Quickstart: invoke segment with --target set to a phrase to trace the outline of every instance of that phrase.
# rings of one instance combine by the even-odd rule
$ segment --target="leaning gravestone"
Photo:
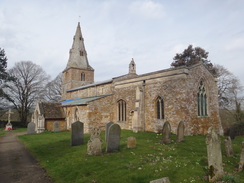
[[[241,151],[240,160],[239,167],[239,171],[242,171],[244,166],[244,140],[242,143],[242,147]]]
[[[91,136],[89,142],[88,140],[87,149],[87,154],[90,155],[101,155],[102,153],[102,144],[101,135],[101,131],[99,127],[95,127],[91,128]]]
[[[136,146],[136,138],[134,137],[128,137],[127,140],[127,148],[135,148]]]
[[[229,157],[233,156],[233,150],[231,138],[229,136],[224,140],[225,146],[226,156]]]
[[[71,146],[75,146],[79,145],[84,144],[84,124],[82,122],[78,121],[74,122],[76,123],[72,123],[71,128]]]
[[[222,177],[224,173],[223,168],[222,162],[221,143],[219,137],[215,131],[211,126],[208,131],[208,133],[206,137],[207,152],[208,158],[209,177],[209,182],[213,182]]]
[[[171,142],[171,137],[170,139],[171,131],[171,127],[169,123],[169,122],[166,121],[163,126],[162,135],[162,139],[161,144],[167,144]]]
[[[59,132],[59,122],[57,121],[55,121],[53,125],[53,131],[55,132]]]
[[[34,122],[30,122],[29,124],[28,122],[27,129],[27,134],[35,134],[36,133],[35,129],[35,125],[36,126]]]
[[[151,181],[149,182],[152,183],[170,183],[170,181],[168,177],[165,177],[163,178]]]
[[[107,143],[106,152],[108,152],[119,151],[120,141],[121,129],[119,125],[117,124],[112,124],[109,128],[108,132]]]
[[[107,143],[108,132],[109,128],[113,123],[114,125],[114,122],[110,122],[106,124],[105,127],[105,142]]]
[[[184,128],[184,123],[185,122],[181,121],[178,126],[177,131],[177,142],[181,142],[184,141],[184,132],[185,126]]]

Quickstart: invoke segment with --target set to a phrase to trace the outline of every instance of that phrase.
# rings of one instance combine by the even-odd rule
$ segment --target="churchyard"
[[[192,183],[190,182],[203,183],[208,182],[208,176],[209,172],[206,140],[206,136],[201,135],[193,136],[186,136],[181,143],[176,135],[171,134],[167,137],[167,143],[162,143],[163,135],[158,133],[144,132],[134,133],[128,130],[121,130],[120,138],[119,149],[110,151],[106,144],[109,138],[104,131],[101,132],[96,130],[92,137],[90,134],[84,134],[82,145],[72,145],[71,140],[71,132],[46,132],[39,134],[32,134],[21,136],[19,138],[39,162],[42,167],[45,168],[49,176],[57,183],[80,182],[89,183],[87,182],[100,183],[114,182],[119,183],[149,183],[150,181],[164,177],[169,177],[171,183]],[[232,140],[233,152],[232,156],[226,155],[224,137],[220,137],[223,163],[223,170],[224,174],[222,178],[219,182],[244,182],[244,173],[238,171],[242,144],[244,137],[240,136]],[[99,155],[88,155],[89,147],[94,141],[94,139],[100,142],[98,136],[101,133],[101,151],[96,151]],[[126,142],[129,138],[131,145]],[[170,142],[168,142],[168,138],[171,138]]]

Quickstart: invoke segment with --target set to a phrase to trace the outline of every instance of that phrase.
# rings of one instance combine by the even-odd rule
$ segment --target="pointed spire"
[[[129,74],[136,74],[136,65],[133,58],[132,59],[129,65]]]
[[[73,42],[72,47],[70,50],[68,63],[66,69],[71,68],[76,68],[89,70],[93,70],[93,69],[89,64],[87,57],[87,54],[85,49],[84,40],[82,36],[80,25],[80,22],[78,22],[78,24],[75,35],[73,39]]]

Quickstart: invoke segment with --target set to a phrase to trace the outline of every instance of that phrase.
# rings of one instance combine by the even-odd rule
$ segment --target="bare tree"
[[[62,80],[62,73],[58,73],[60,74],[53,80],[46,85],[46,96],[47,100],[54,102],[60,102],[61,98],[61,94]]]
[[[45,86],[48,81],[49,78],[45,71],[38,65],[35,64],[30,61],[23,61],[15,64],[13,68],[9,70],[9,74],[14,77],[16,78],[16,80],[7,84],[8,90],[8,94],[10,98],[9,101],[13,103],[13,104],[17,109],[19,113],[20,118],[22,123],[27,123],[27,118],[31,108],[33,105],[36,99],[38,98],[42,99],[44,97],[45,93]]]
[[[237,122],[241,122],[243,115],[241,108],[241,104],[243,100],[243,96],[242,95],[243,91],[243,87],[242,87],[238,78],[227,69],[224,67],[220,65],[215,65],[216,74],[218,82],[218,90],[219,104],[220,108],[225,110],[231,113]]]

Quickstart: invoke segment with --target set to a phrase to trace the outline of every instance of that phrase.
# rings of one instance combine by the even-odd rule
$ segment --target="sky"
[[[4,0],[0,0],[0,48],[4,49],[8,60],[8,69],[12,68],[15,63],[22,61],[31,61],[36,64],[41,66],[51,78],[55,78],[58,74],[64,70],[67,64],[71,47],[78,22],[80,22],[82,32],[88,57],[89,64],[95,69],[95,81],[102,81],[128,73],[130,60],[133,58],[136,64],[137,75],[170,68],[176,53],[181,53],[191,44],[195,47],[200,47],[209,52],[209,60],[214,64],[222,65],[240,79],[243,86],[244,84],[244,68],[243,64],[244,52],[244,0],[238,0],[120,0]]]

